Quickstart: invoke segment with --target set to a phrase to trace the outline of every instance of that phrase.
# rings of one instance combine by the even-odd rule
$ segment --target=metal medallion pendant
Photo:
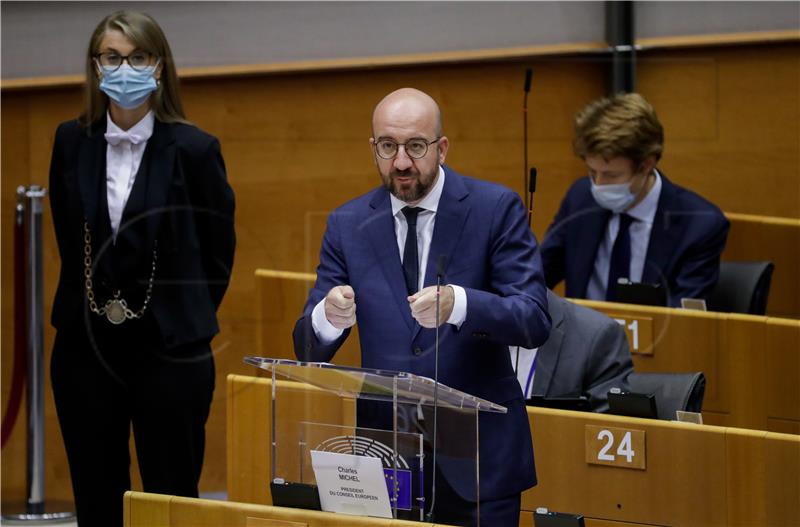
[[[111,299],[106,302],[105,309],[106,318],[113,324],[118,325],[123,323],[126,319],[126,304],[125,300]]]

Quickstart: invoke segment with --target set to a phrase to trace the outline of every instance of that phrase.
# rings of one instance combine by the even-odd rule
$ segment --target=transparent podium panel
[[[271,423],[265,423],[271,430],[270,454],[273,501],[275,505],[302,506],[311,497],[318,498],[317,505],[329,511],[333,501],[343,512],[424,521],[433,506],[433,522],[449,517],[447,507],[454,494],[480,511],[479,440],[478,418],[480,411],[506,413],[504,407],[434,382],[430,379],[408,373],[343,367],[318,363],[304,363],[279,359],[248,357],[244,361],[270,372],[272,380],[271,401]],[[278,503],[275,485],[306,496],[302,500]],[[375,507],[365,506],[361,512],[358,505],[368,499],[389,505],[384,512],[375,512]]]

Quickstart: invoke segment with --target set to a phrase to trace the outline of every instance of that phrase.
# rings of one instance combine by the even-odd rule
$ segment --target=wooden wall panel
[[[773,273],[767,308],[767,313],[772,316],[800,319],[800,219],[780,218],[727,213],[731,226],[725,250],[723,254],[723,260],[765,260],[773,262],[775,266]]]
[[[2,196],[0,204],[2,227],[2,234],[0,238],[0,249],[2,253],[2,265],[0,265],[0,277],[2,285],[2,296],[0,300],[0,338],[2,342],[2,376],[0,380],[0,390],[2,394],[2,410],[4,419],[11,391],[14,354],[14,270],[13,259],[16,186],[28,183],[27,100],[24,96],[13,98],[13,104],[9,104],[4,95],[0,134],[3,139],[1,160],[2,177],[0,181]],[[8,481],[18,473],[6,459],[25,459],[26,452],[25,439],[25,413],[24,406],[26,397],[23,390],[22,402],[23,406],[18,415],[17,423],[7,443],[2,451],[2,481]],[[14,488],[3,486],[3,495],[14,501],[24,501],[24,482]]]
[[[296,359],[292,338],[293,329],[315,280],[315,273],[291,273],[259,269],[256,273],[256,295],[255,302],[259,318],[256,330],[257,342],[255,354],[264,357],[275,358]],[[330,361],[336,365],[361,367],[358,327],[354,325],[349,336]]]
[[[786,46],[768,47],[761,46],[708,49],[655,51],[639,54],[637,89],[652,101],[665,127],[665,150],[660,166],[671,180],[690,188],[729,212],[800,218],[800,45],[792,44]]]
[[[571,118],[582,105],[603,94],[605,62],[595,56],[571,56],[383,68],[186,79],[182,89],[189,119],[219,137],[237,199],[238,248],[231,287],[220,311],[221,333],[214,341],[218,387],[209,419],[206,462],[201,483],[201,490],[224,489],[225,467],[218,454],[224,450],[225,391],[221,387],[227,374],[249,372],[241,358],[256,351],[255,268],[314,271],[321,237],[320,219],[336,206],[379,183],[368,149],[371,107],[393,88],[410,85],[426,90],[440,101],[452,147],[447,161],[457,170],[522,190],[521,93],[525,66],[535,68],[530,100],[530,160],[540,171],[533,230],[541,237],[568,186],[585,171],[571,153]],[[728,211],[800,218],[798,190],[798,44],[790,43],[640,53],[639,88],[657,103],[668,128],[664,170],[675,182],[690,186]],[[2,146],[2,338],[3,408],[11,369],[11,215],[14,188],[20,184],[45,184],[55,126],[80,112],[80,89],[54,86],[47,88],[2,90]],[[47,393],[48,463],[48,496],[69,498],[68,476],[49,389]],[[24,437],[19,427],[2,453],[4,499],[21,495],[24,482]],[[59,264],[48,212],[45,216],[45,304],[49,314]],[[45,336],[48,358],[53,334],[48,326]]]

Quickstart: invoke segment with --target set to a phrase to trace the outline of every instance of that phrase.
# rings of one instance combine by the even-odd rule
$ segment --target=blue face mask
[[[632,180],[626,183],[614,184],[597,185],[591,177],[591,193],[595,201],[602,207],[614,213],[621,213],[629,209],[639,195],[643,192],[646,187],[646,181],[647,175],[645,175],[645,180],[636,194],[631,192],[631,188]],[[637,174],[634,178],[639,176]]]
[[[593,180],[591,183],[591,193],[596,202],[602,207],[615,213],[620,213],[628,209],[637,196],[630,191],[631,183],[596,185]]]
[[[123,63],[116,71],[109,67],[101,67],[102,77],[99,88],[122,108],[131,109],[138,107],[145,102],[151,93],[157,89],[157,83],[154,75],[157,65],[138,70],[131,68],[127,63]]]

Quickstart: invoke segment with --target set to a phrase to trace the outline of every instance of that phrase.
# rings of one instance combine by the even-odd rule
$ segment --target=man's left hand
[[[428,328],[432,328],[436,327],[436,286],[429,286],[408,297],[412,316],[422,327]],[[439,321],[440,326],[446,323],[452,312],[454,305],[454,292],[452,287],[448,286],[441,286],[440,290]]]

